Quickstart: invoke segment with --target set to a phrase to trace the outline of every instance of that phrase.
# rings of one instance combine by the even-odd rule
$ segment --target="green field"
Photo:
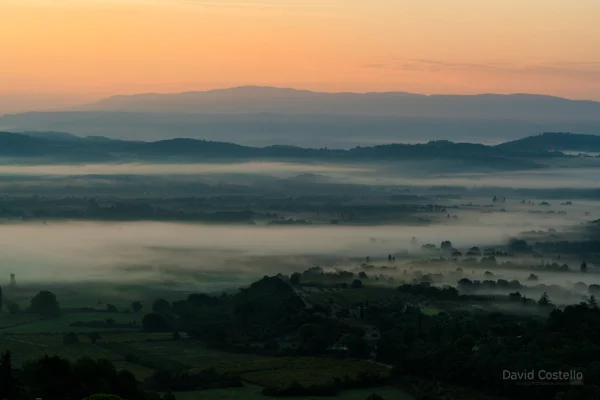
[[[311,304],[325,306],[329,305],[331,298],[335,304],[347,308],[353,308],[368,301],[374,305],[379,303],[388,304],[392,302],[405,299],[404,295],[393,288],[379,287],[370,287],[368,286],[361,289],[326,289],[304,292],[307,299]]]
[[[440,313],[440,310],[436,309],[437,308],[425,307],[420,308],[420,309],[423,314],[429,316],[434,316]]]
[[[172,359],[199,369],[233,365],[257,359],[257,356],[251,354],[233,353],[210,349],[198,344],[192,340],[182,340],[180,341],[148,342],[138,342],[129,344],[133,347],[141,351],[160,357]],[[260,357],[261,359],[268,357]]]
[[[0,352],[11,351],[14,365],[19,367],[26,361],[43,357],[45,355],[56,355],[74,361],[84,356],[98,359],[105,358],[113,361],[123,358],[119,355],[94,345],[85,343],[78,343],[70,345],[63,344],[62,340],[62,336],[52,335],[45,336],[41,335],[16,335],[14,336],[0,336]]]
[[[40,358],[46,355],[56,355],[74,361],[84,356],[96,359],[106,358],[113,362],[118,369],[129,369],[141,382],[153,373],[152,369],[125,361],[125,354],[112,350],[103,344],[115,343],[144,342],[148,340],[156,341],[168,338],[171,334],[134,332],[111,332],[109,333],[101,333],[98,344],[92,344],[90,338],[84,334],[78,335],[79,343],[67,345],[63,344],[63,335],[59,334],[47,335],[36,334],[0,335],[0,353],[8,350],[12,353],[14,365],[20,366],[26,361]]]
[[[233,374],[239,374],[244,380],[260,386],[279,387],[284,387],[295,381],[304,386],[311,386],[325,384],[335,378],[342,379],[347,377],[351,379],[356,378],[361,372],[371,372],[380,376],[389,376],[390,370],[384,366],[363,360],[345,359],[335,359],[319,357],[284,357],[270,358],[264,357],[216,368],[218,371]]]
[[[104,321],[109,318],[114,320],[118,324],[135,324],[131,329],[141,329],[141,321],[143,317],[144,313],[106,312],[90,312],[86,313],[66,313],[55,319],[41,320],[35,317],[25,315],[7,316],[0,317],[0,326],[9,326],[0,330],[0,332],[9,333],[49,333],[72,332],[86,332],[108,330],[116,330],[109,327],[105,328],[71,327],[70,324],[79,321]],[[13,326],[13,320],[21,324]],[[23,323],[24,321],[29,323]]]
[[[383,397],[384,400],[414,400],[414,398],[401,390],[391,387],[382,387],[367,389],[356,389],[343,391],[336,396],[295,396],[291,398],[287,397],[266,397],[261,394],[261,388],[256,386],[246,386],[239,388],[233,388],[201,391],[181,392],[175,392],[174,394],[177,400],[266,400],[270,399],[303,400],[364,400],[372,394],[376,393]]]

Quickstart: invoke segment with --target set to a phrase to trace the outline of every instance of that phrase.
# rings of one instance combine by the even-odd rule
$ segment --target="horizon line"
[[[356,95],[389,94],[401,94],[426,97],[443,96],[471,97],[480,96],[538,96],[577,101],[600,103],[600,100],[587,99],[583,98],[573,98],[562,96],[548,94],[524,92],[512,92],[508,93],[488,92],[481,92],[468,94],[452,93],[425,93],[409,92],[400,90],[378,91],[327,91],[308,89],[301,89],[288,86],[260,85],[258,84],[248,84],[244,85],[237,85],[233,86],[219,87],[203,90],[167,91],[160,91],[142,92],[130,94],[106,94],[104,98],[100,99],[99,101],[115,97],[129,97],[151,95],[176,95],[187,94],[206,93],[242,89],[268,89],[285,90],[318,94],[343,95],[341,94]]]

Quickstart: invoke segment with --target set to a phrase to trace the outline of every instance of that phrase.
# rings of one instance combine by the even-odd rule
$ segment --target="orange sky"
[[[534,92],[568,97],[600,100],[600,0],[0,0],[0,97],[19,96],[25,104],[31,98],[71,102],[118,93],[165,92],[208,89],[244,85],[268,85],[328,91],[406,91],[424,93]]]

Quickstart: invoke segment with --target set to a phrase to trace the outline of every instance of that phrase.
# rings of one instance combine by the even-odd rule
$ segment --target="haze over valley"
[[[0,0],[0,400],[600,400],[600,60],[600,2],[590,0],[417,1],[301,0]]]

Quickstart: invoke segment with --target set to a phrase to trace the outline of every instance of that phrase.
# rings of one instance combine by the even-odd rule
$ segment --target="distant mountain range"
[[[565,157],[562,153],[548,151],[549,148],[563,146],[570,142],[575,150],[580,145],[591,151],[600,151],[600,136],[552,133],[545,134],[495,146],[470,143],[455,143],[447,141],[433,141],[426,144],[390,144],[367,147],[356,147],[349,150],[317,148],[306,148],[278,145],[263,147],[251,147],[230,143],[188,139],[176,139],[152,142],[142,142],[114,140],[102,137],[87,137],[83,138],[58,132],[0,133],[0,157],[29,162],[41,161],[50,163],[59,162],[190,162],[252,160],[349,161],[365,161],[441,160],[476,161],[483,165],[507,165],[532,166],[537,159],[551,157]]]
[[[248,86],[228,89],[172,94],[147,94],[111,97],[95,103],[60,111],[23,113],[0,117],[0,131],[53,131],[68,132],[83,136],[105,136],[112,139],[152,141],[181,138],[203,139],[224,142],[232,142],[255,147],[264,147],[274,143],[304,147],[331,147],[349,149],[358,146],[371,146],[387,143],[423,143],[433,140],[445,140],[483,143],[491,145],[538,134],[542,132],[574,132],[600,135],[600,103],[529,94],[500,95],[494,94],[470,95],[422,95],[398,92],[382,93],[323,93],[291,89]]]
[[[549,120],[571,120],[576,119],[600,121],[600,102],[575,100],[542,95],[520,94],[503,95],[493,94],[469,95],[423,95],[400,92],[374,93],[329,93],[270,87],[246,86],[227,89],[171,94],[144,94],[125,96],[115,96],[89,105],[73,108],[72,111],[102,111],[156,113],[242,114],[268,113],[290,115],[306,114],[392,117],[433,117],[515,119],[544,121]]]

